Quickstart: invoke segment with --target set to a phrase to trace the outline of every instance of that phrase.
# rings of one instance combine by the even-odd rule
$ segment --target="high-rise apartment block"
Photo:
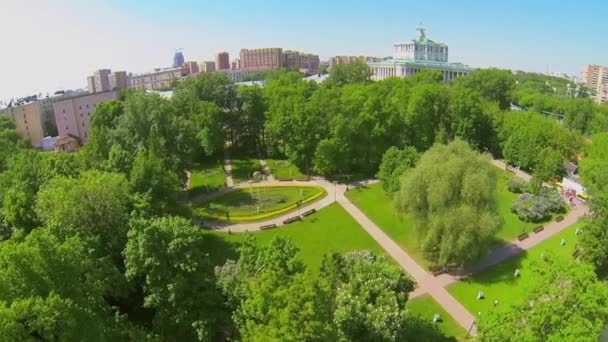
[[[188,61],[190,62],[186,62],[185,67],[188,71],[189,76],[190,75],[199,73],[199,66],[197,62],[193,61]]]
[[[581,82],[595,94],[596,101],[600,103],[608,102],[608,67],[597,65],[584,65],[582,69],[582,75]]]
[[[216,56],[216,61],[215,65],[217,70],[226,70],[231,69],[231,66],[228,52],[218,52]]]
[[[96,92],[95,87],[95,77],[92,75],[87,77],[87,85],[89,93],[94,93]]]
[[[236,59],[231,62],[231,70],[240,70],[241,68],[241,66],[240,59]]]
[[[111,86],[110,77],[111,70],[107,69],[100,69],[95,72],[93,76],[94,76],[94,82],[95,92],[106,92],[111,90]]]
[[[111,73],[110,80],[110,84],[111,90],[118,90],[127,88],[129,86],[128,77],[126,71],[116,71]]]
[[[250,70],[267,70],[281,68],[283,64],[283,52],[281,48],[262,48],[258,49],[241,49],[240,54],[241,69]]]
[[[11,117],[15,125],[17,132],[26,140],[30,142],[33,147],[40,148],[42,139],[51,133],[50,131],[54,130],[55,122],[52,99],[45,99],[41,100],[37,100],[15,106],[8,107],[0,110],[0,115],[7,115]]]
[[[53,106],[58,133],[60,137],[70,136],[80,139],[81,143],[89,139],[89,125],[90,119],[99,104],[118,98],[118,93],[114,91],[109,92],[97,93],[74,97],[67,99],[55,102]]]
[[[216,71],[216,62],[212,61],[205,61],[201,64],[202,66],[202,72],[212,72]]]

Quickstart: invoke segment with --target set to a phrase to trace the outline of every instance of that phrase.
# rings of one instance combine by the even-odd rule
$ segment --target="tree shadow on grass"
[[[486,285],[497,283],[503,283],[511,285],[516,283],[521,278],[514,276],[515,270],[522,269],[527,252],[518,246],[508,243],[496,249],[470,269],[469,277],[462,281],[469,282],[473,282]]]
[[[229,259],[236,260],[238,257],[238,250],[242,242],[233,241],[229,241],[219,235],[211,234],[206,234],[204,240],[204,246],[205,250],[209,253],[209,257],[211,262],[213,266],[222,265]]]

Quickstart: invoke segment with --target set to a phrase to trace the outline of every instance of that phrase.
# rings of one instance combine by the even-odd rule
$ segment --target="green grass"
[[[268,159],[267,162],[269,168],[275,179],[280,180],[292,180],[290,179],[299,180],[308,180],[307,176],[301,172],[299,168],[286,160],[280,160]]]
[[[195,214],[200,218],[218,216],[223,217],[227,215],[232,218],[239,218],[274,212],[296,204],[298,202],[319,194],[323,192],[323,188],[310,186],[277,186],[273,187],[255,186],[234,190],[211,198],[195,205]]]
[[[232,174],[235,184],[246,182],[251,179],[254,172],[257,171],[262,172],[262,169],[259,160],[254,158],[239,158],[231,160],[232,166]]]
[[[226,182],[226,176],[219,161],[215,160],[210,160],[203,163],[197,164],[191,172],[189,195],[194,196],[203,193],[217,190],[225,186]]]
[[[424,267],[428,266],[430,263],[424,259],[421,252],[418,247],[418,241],[411,219],[408,215],[401,215],[397,213],[393,206],[392,199],[383,189],[380,183],[370,185],[350,190],[346,193],[346,197],[362,211],[371,220],[402,248],[415,259],[418,263]]]
[[[492,308],[494,300],[498,300],[500,305],[508,305],[517,303],[524,294],[525,288],[534,278],[532,274],[528,273],[531,261],[540,258],[541,253],[556,255],[572,256],[577,240],[575,233],[576,229],[582,227],[586,222],[580,221],[575,224],[549,239],[548,239],[517,257],[507,260],[484,271],[470,278],[449,286],[447,290],[472,313],[486,312]],[[486,299],[482,300],[476,300],[478,291],[483,291]],[[521,277],[515,278],[514,273],[516,269],[521,269]],[[560,243],[562,239],[566,239],[566,245],[562,247]]]
[[[411,314],[419,316],[423,321],[432,322],[433,318],[436,313],[440,315],[443,321],[436,324],[439,330],[448,338],[459,340],[466,340],[466,330],[459,324],[429,295],[423,295],[407,301],[406,307]]]
[[[356,250],[369,250],[378,255],[384,255],[383,250],[339,204],[333,204],[308,217],[302,221],[270,230],[262,231],[253,233],[259,245],[267,245],[274,237],[278,236],[291,239],[300,250],[300,256],[304,263],[313,271],[318,271],[323,255],[335,252],[344,253]],[[222,243],[215,243],[210,253],[212,258],[217,263],[221,263],[228,258],[236,257],[235,251],[243,238],[243,234],[219,232],[207,232],[214,239],[220,239]]]

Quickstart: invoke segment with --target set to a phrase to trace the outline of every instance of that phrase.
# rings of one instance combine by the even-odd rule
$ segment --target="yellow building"
[[[54,117],[53,104],[51,100],[42,100],[3,109],[0,113],[10,116],[15,123],[16,129],[22,137],[30,142],[32,146],[39,148],[42,140],[45,136],[50,127],[54,126]]]

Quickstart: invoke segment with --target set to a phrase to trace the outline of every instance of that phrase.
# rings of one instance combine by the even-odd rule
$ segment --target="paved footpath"
[[[231,161],[229,153],[227,149],[225,149],[224,154],[224,170],[226,174],[226,186],[230,188],[234,186],[234,181],[232,175],[232,168]]]
[[[275,179],[269,168],[265,159],[261,159],[260,157],[259,161],[263,171],[264,175],[268,181],[273,182],[275,181]]]
[[[467,331],[471,328],[474,322],[474,316],[442,287],[431,281],[427,281],[433,276],[426,271],[409,255],[376,225],[370,219],[345,197],[343,191],[339,191],[338,196],[338,200],[346,210],[378,243],[416,282],[419,287],[415,290],[416,294],[428,293]],[[476,329],[473,327],[470,334],[476,337]]]

